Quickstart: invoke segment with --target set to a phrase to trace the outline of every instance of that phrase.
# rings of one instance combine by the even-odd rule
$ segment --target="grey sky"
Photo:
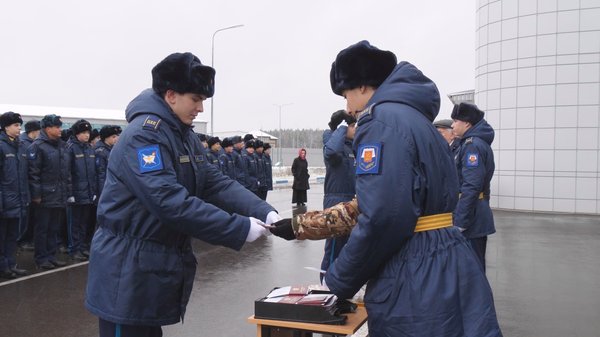
[[[402,1],[396,0],[374,1],[339,0],[327,1],[240,0],[218,1],[105,0],[96,2],[59,0],[49,1],[4,1],[0,7],[0,103],[119,109],[123,109],[134,96],[151,85],[150,69],[168,54],[178,51],[192,51],[206,64],[211,64],[211,40],[213,31],[241,23],[245,27],[219,32],[215,39],[216,93],[214,99],[215,131],[262,129],[278,128],[278,109],[274,104],[294,103],[282,108],[282,128],[325,128],[332,112],[345,107],[344,99],[332,93],[329,84],[329,72],[332,61],[340,50],[364,38],[381,49],[392,50],[399,59],[413,63],[436,83],[442,95],[441,117],[448,117],[452,106],[446,94],[473,88],[475,67],[475,1]],[[210,121],[210,100],[199,119]]]

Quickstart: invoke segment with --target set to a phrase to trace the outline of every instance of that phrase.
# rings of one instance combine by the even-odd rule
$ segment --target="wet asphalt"
[[[496,309],[504,336],[520,337],[531,336],[565,337],[570,336],[600,336],[600,217],[494,211],[498,233],[488,237],[487,274],[494,293]],[[245,321],[253,312],[253,301],[261,297],[275,286],[318,283],[318,274],[303,267],[319,267],[323,252],[323,241],[288,242],[271,236],[246,245],[240,252],[195,241],[194,245],[198,261],[196,279],[184,322],[162,328],[165,336],[181,337],[196,336],[256,336],[256,328]],[[59,270],[41,273],[33,271],[32,252],[20,252],[18,259],[19,265],[34,272],[31,276],[13,281],[0,280],[0,337],[97,337],[97,318],[86,311],[83,304],[87,274],[87,263],[74,263]],[[269,192],[268,200],[285,218],[291,215],[291,190],[283,189]],[[320,209],[322,205],[322,185],[313,185],[308,194],[308,209]]]

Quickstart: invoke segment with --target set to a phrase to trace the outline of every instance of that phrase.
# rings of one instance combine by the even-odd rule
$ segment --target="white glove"
[[[278,221],[283,219],[277,212],[273,211],[272,211],[268,213],[265,222],[265,224],[268,225],[272,224]]]
[[[96,201],[97,197],[96,195],[93,195],[92,201]]]
[[[249,217],[250,223],[250,227],[246,240],[246,242],[252,242],[262,236],[266,236],[271,233],[268,229],[263,226],[264,224],[263,222],[255,218],[251,217]]]
[[[74,203],[75,201],[75,200],[74,196],[70,196],[72,197],[68,197],[66,201],[68,203]]]

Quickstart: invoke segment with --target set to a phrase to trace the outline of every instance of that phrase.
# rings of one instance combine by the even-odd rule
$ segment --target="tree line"
[[[281,130],[265,130],[265,132],[279,138],[283,148],[322,148],[323,144],[322,141],[323,129],[285,129]]]

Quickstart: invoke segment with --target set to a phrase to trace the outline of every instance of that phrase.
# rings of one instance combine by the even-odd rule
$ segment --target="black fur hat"
[[[117,125],[104,125],[100,130],[99,135],[100,133],[101,141],[103,141],[107,138],[113,135],[120,135],[122,131],[121,127]]]
[[[233,143],[229,137],[226,138],[225,137],[221,143],[221,145],[224,149],[226,147],[233,146]]]
[[[243,141],[246,142],[249,140],[256,138],[251,134],[247,134],[243,137]]]
[[[244,142],[241,137],[242,136],[237,135],[232,137],[231,136],[232,143],[235,144]]]
[[[48,114],[50,115],[45,115],[40,122],[41,128],[54,127],[58,127],[62,126],[62,124],[61,117],[55,114]]]
[[[202,142],[207,142],[208,138],[209,137],[205,134],[201,133],[197,133],[198,139]]]
[[[255,148],[263,148],[264,150],[264,144],[261,140],[257,139],[255,141]]]
[[[484,116],[484,112],[482,111],[474,104],[462,102],[454,106],[451,116],[452,119],[467,122],[473,125],[477,124],[478,122],[482,120]]]
[[[169,89],[179,93],[194,93],[203,95],[207,97],[212,97],[214,93],[214,84],[215,70],[211,67],[202,64],[198,57],[188,52],[184,53],[173,53],[157,64],[152,70],[152,74],[153,82],[152,87],[155,92],[162,96]]]
[[[220,141],[219,137],[210,137],[207,142],[209,147],[209,149],[213,145],[217,143],[221,143],[221,139]]]
[[[356,88],[365,85],[377,88],[391,73],[397,64],[397,58],[392,52],[381,50],[373,46],[368,41],[363,40],[339,52],[331,67],[330,78],[331,87],[334,93],[341,96],[344,90]]]
[[[61,139],[66,142],[66,140],[67,142],[72,134],[73,134],[72,129],[68,128],[66,129],[62,129],[61,132]]]
[[[245,142],[245,148],[255,148],[255,141],[254,139],[250,139]]]
[[[92,128],[90,123],[84,119],[80,119],[71,126],[71,128],[73,135],[77,135],[78,134],[87,131],[91,133]]]
[[[22,124],[23,122],[21,117],[20,114],[12,112],[11,110],[0,115],[0,127],[3,131],[6,126],[9,126],[16,123]]]
[[[271,147],[270,143],[264,143],[264,150],[270,149]]]
[[[30,133],[28,132],[36,131],[41,129],[40,121],[36,120],[31,120],[27,122],[26,122],[24,127],[25,129],[25,133]]]
[[[90,141],[98,137],[100,137],[100,133],[98,129],[94,128],[94,130],[93,128],[90,134]]]

